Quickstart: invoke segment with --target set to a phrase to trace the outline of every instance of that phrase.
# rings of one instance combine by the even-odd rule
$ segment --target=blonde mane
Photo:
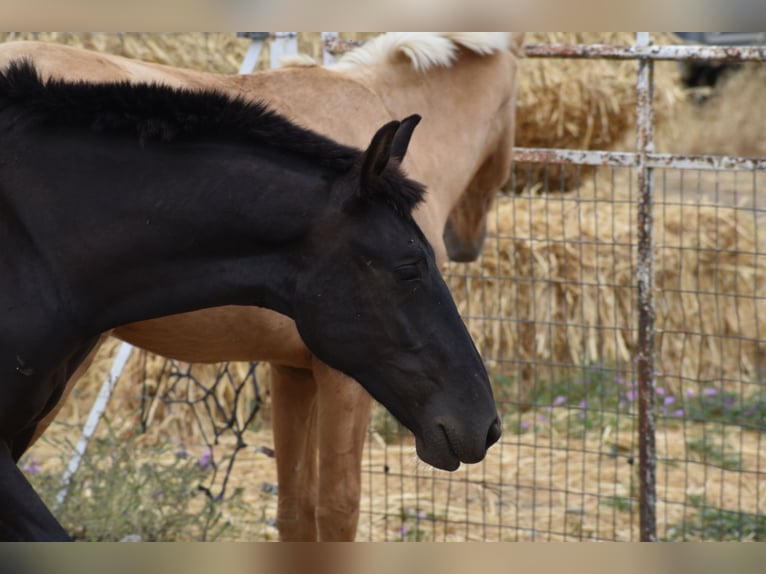
[[[403,55],[410,60],[414,69],[418,71],[424,71],[436,66],[449,67],[456,58],[461,47],[482,55],[486,55],[511,48],[511,34],[503,32],[389,32],[373,39],[361,46],[345,54],[329,68],[341,71],[377,63],[390,62]]]

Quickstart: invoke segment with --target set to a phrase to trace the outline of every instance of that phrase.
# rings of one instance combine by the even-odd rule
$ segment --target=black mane
[[[27,120],[52,126],[79,126],[99,132],[135,134],[141,141],[170,141],[200,139],[209,137],[255,143],[263,142],[283,150],[320,159],[326,166],[347,169],[358,158],[360,150],[337,143],[330,139],[297,125],[258,102],[253,103],[212,90],[203,91],[174,88],[156,83],[133,84],[127,81],[100,83],[51,79],[44,82],[31,61],[13,61],[0,75],[0,110],[13,108]]]
[[[349,170],[360,157],[361,150],[340,144],[331,139],[297,125],[260,102],[251,102],[212,90],[179,89],[159,84],[136,84],[128,82],[94,83],[49,79],[44,82],[31,61],[24,59],[12,62],[0,74],[0,112],[11,111],[26,124],[33,123],[49,126],[72,126],[99,132],[110,132],[136,136],[141,141],[177,141],[213,138],[253,145],[260,143],[316,161],[323,167],[343,172]],[[424,191],[421,185],[404,177],[398,168],[386,169],[386,175],[371,195],[388,203],[399,212],[407,214],[422,200]]]

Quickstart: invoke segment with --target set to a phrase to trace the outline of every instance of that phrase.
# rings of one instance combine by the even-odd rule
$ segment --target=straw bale
[[[515,139],[518,147],[586,149],[613,149],[635,131],[636,87],[636,61],[525,58],[520,61],[518,75],[518,96]],[[672,117],[676,106],[684,100],[677,69],[673,63],[662,62],[655,64],[655,120],[660,123]],[[524,41],[528,44],[552,43],[559,44],[635,44],[635,33],[527,33]],[[550,188],[555,191],[561,189],[569,190],[575,186],[578,178],[590,172],[592,168],[550,165],[547,172]],[[535,165],[530,169],[519,169],[507,188],[519,192],[527,188],[536,191],[542,188],[546,177],[543,166]],[[678,43],[670,33],[652,34],[652,41],[657,44]]]
[[[500,202],[496,217],[490,217],[487,247],[481,260],[451,278],[451,286],[459,309],[466,317],[473,337],[491,369],[512,370],[520,363],[522,383],[531,383],[535,364],[584,365],[594,363],[630,367],[637,339],[635,206],[629,198],[605,200],[598,190],[581,189],[577,196],[512,196]],[[661,376],[689,381],[747,382],[756,378],[763,366],[766,320],[766,234],[757,232],[761,220],[753,208],[699,203],[685,203],[676,199],[655,208],[656,333],[656,360]]]
[[[762,136],[766,128],[766,107],[760,104],[766,85],[766,66],[762,63],[746,63],[741,69],[723,76],[711,92],[709,97],[701,102],[689,97],[679,108],[674,122],[664,122],[657,130],[657,146],[660,151],[671,153],[712,154],[766,157],[766,139]]]
[[[176,33],[166,34],[144,33],[58,33],[54,32],[26,33],[0,33],[0,42],[16,40],[34,40],[58,43],[151,62],[212,72],[227,73],[237,73],[249,45],[249,39],[239,38],[233,33]],[[268,59],[261,60],[263,67]]]

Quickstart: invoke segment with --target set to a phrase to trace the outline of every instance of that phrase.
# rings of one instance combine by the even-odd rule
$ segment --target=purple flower
[[[537,416],[537,421],[541,423],[546,423],[548,418],[541,414]]]
[[[626,381],[625,380],[621,375],[617,375],[615,378],[615,382],[616,382],[621,385],[624,385]]]
[[[406,514],[410,516],[416,515],[415,514],[415,512],[413,508],[407,508],[406,510]]]
[[[409,531],[410,530],[408,526],[403,526],[399,532],[402,537],[406,536]]]
[[[520,421],[519,425],[521,429],[527,429],[529,428],[529,424],[527,421],[521,420],[523,421]]]
[[[25,464],[23,467],[23,471],[31,475],[36,475],[40,473],[40,463],[38,459],[34,459],[29,463]]]
[[[637,400],[638,396],[638,391],[632,390],[631,390],[626,393],[626,397],[629,401],[633,401]]]
[[[209,449],[204,450],[198,460],[198,464],[201,470],[207,470],[211,466],[212,462],[212,449],[208,448]]]
[[[422,520],[426,519],[426,515],[425,511],[419,511],[417,516],[418,516],[419,519]]]
[[[587,401],[583,400],[579,403],[578,404],[578,408],[583,409],[585,409],[587,406]]]
[[[566,401],[566,397],[559,395],[554,400],[554,405],[561,405],[565,403]]]
[[[718,394],[718,390],[712,387],[708,387],[704,389],[703,390],[703,395],[708,396],[710,397],[715,396]]]
[[[656,388],[656,394],[659,396],[664,396],[666,392],[664,388],[660,387]]]
[[[673,412],[673,415],[679,417],[683,417],[684,415],[684,410],[682,409],[678,409]]]
[[[674,396],[666,396],[663,402],[665,406],[666,405],[671,405],[675,403],[676,399],[676,397]]]
[[[685,391],[685,395],[690,398],[692,398],[696,396],[696,394],[694,390],[692,389],[688,389]]]
[[[586,413],[584,412],[580,412],[578,415],[581,420],[584,420],[586,417]]]

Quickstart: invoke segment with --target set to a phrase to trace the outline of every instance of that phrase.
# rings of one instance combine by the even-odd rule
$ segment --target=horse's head
[[[419,117],[413,116],[401,122],[390,122],[376,133],[370,145],[350,171],[332,184],[332,199],[307,236],[306,255],[296,285],[294,315],[299,332],[309,348],[323,361],[355,378],[401,422],[416,435],[418,456],[433,466],[453,470],[462,462],[478,462],[500,435],[500,425],[486,370],[436,265],[432,249],[410,214],[414,206],[422,199],[423,187],[402,176],[399,165]]]
[[[486,235],[486,218],[495,197],[510,176],[512,150],[514,143],[514,115],[515,97],[511,97],[501,108],[494,118],[490,133],[493,137],[487,139],[486,158],[475,173],[467,187],[452,210],[446,223],[443,234],[444,243],[450,260],[460,262],[468,262],[475,261],[481,253]]]

